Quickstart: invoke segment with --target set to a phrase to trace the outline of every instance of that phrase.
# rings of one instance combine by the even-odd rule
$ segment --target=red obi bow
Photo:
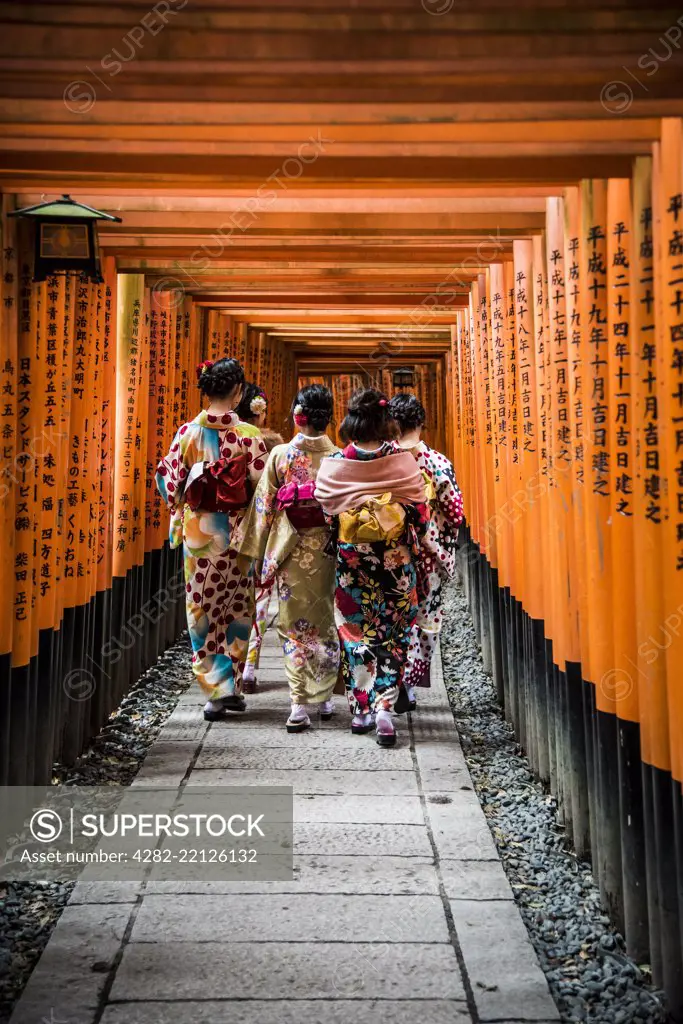
[[[299,484],[294,481],[280,487],[276,495],[276,508],[279,510],[284,510],[302,502],[314,500],[315,483],[312,479],[303,484]]]
[[[228,458],[222,458],[212,463],[204,463],[203,472],[192,480],[185,489],[184,500],[192,510],[201,510],[209,512],[228,512],[245,508],[249,502],[247,486],[247,471],[246,456],[242,454]]]

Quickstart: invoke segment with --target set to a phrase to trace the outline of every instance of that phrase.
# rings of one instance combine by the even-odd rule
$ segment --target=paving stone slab
[[[429,708],[424,707],[411,715],[411,724],[416,744],[431,741],[440,741],[460,748],[460,741],[456,730],[451,709],[439,707]]]
[[[266,707],[287,709],[290,703],[288,686],[283,674],[280,681],[269,681],[259,682],[258,691],[254,694],[244,694],[247,704],[247,714],[258,712],[262,707]],[[201,711],[207,699],[197,684],[192,683],[189,689],[183,693],[179,699],[178,707],[185,708],[196,708],[200,718]]]
[[[348,823],[401,824],[424,825],[424,814],[420,796],[377,796],[373,793],[366,796],[351,792],[345,795],[330,796],[322,795],[294,795],[294,822],[333,823]]]
[[[342,770],[351,768],[348,749],[342,747],[332,748],[321,745],[306,748],[300,747],[261,748],[256,746],[225,749],[215,747],[202,749],[196,763],[196,769],[235,768],[239,769]],[[360,745],[353,758],[353,770],[366,772],[378,770],[401,770],[412,771],[413,765],[410,749],[406,746],[389,749],[381,749],[371,740]],[[372,782],[368,780],[368,790],[372,791]]]
[[[516,905],[511,901],[483,901],[451,900],[450,904],[458,938],[471,984],[477,1009],[482,1022],[511,1020],[532,1021],[556,1021],[560,1019],[545,978]]]
[[[196,707],[199,711],[206,702],[206,698],[194,684],[190,688],[180,696],[178,703],[178,707]]]
[[[193,724],[202,723],[205,732],[209,724],[203,718],[202,707],[199,702],[196,704],[186,704],[178,703],[173,711],[166,721],[165,725]]]
[[[219,950],[206,943],[128,943],[110,995],[110,1000],[197,1000],[226,999],[295,1000],[299,999],[408,1000],[432,999],[465,1001],[465,993],[454,949],[448,944],[295,943],[222,943]],[[348,1021],[356,1020],[352,1011]],[[217,970],[216,955],[221,959]]]
[[[429,1024],[470,1024],[471,1018],[465,1004],[447,1000],[306,1000],[299,999],[290,1001],[264,1000],[230,1001],[220,1002],[210,1001],[186,1003],[178,1002],[130,1003],[112,1004],[107,1007],[102,1018],[102,1024],[416,1024],[419,1020]]]
[[[165,766],[152,766],[148,769],[143,768],[138,774],[131,784],[133,787],[145,787],[179,789],[187,772],[187,765],[179,765],[174,768],[173,765],[169,765],[170,770],[165,770]]]
[[[391,855],[407,857],[431,857],[432,848],[426,827],[417,825],[328,824],[301,823],[296,825],[294,836],[294,853],[298,855],[322,854],[327,855],[351,855],[359,857],[380,858]]]
[[[459,745],[441,741],[425,740],[421,742],[415,740],[415,754],[418,768],[421,774],[430,771],[449,771],[461,774],[471,782],[471,777],[462,751]]]
[[[135,903],[142,888],[142,881],[130,882],[92,882],[80,881],[76,883],[68,904],[129,903]]]
[[[425,806],[439,857],[458,860],[498,860],[498,854],[487,822],[475,793],[458,790],[450,793],[431,793],[426,796]]]
[[[141,771],[154,767],[176,770],[182,763],[187,767],[196,755],[201,746],[201,742],[196,742],[192,740],[187,740],[179,742],[164,742],[158,739],[145,758]]]
[[[129,904],[101,905],[69,906],[64,908],[50,939],[11,1017],[10,1024],[38,1024],[65,1021],[69,1024],[93,1024],[107,976],[107,967],[113,960],[118,950],[132,910]]]
[[[440,868],[446,895],[456,899],[501,900],[513,900],[513,894],[505,872],[499,861],[468,861],[440,860]]]
[[[130,938],[130,942],[183,942],[191,935],[193,942],[311,942],[444,943],[450,941],[441,899],[436,896],[323,895],[302,893],[298,895],[244,894],[203,896],[177,895],[170,899],[161,895],[144,895]]]
[[[363,772],[320,769],[316,770],[220,769],[194,769],[188,778],[188,786],[291,786],[296,794],[314,794],[345,795],[349,793],[365,793],[367,786],[367,779]],[[414,796],[418,794],[417,780],[414,774],[408,771],[379,771],[373,772],[371,788],[373,799],[379,802],[389,796],[399,795]]]
[[[459,790],[474,793],[471,777],[466,766],[458,768],[441,766],[436,768],[422,769],[420,773],[420,786],[425,794]]]
[[[259,728],[271,728],[278,731],[283,730],[287,736],[285,725],[290,708],[289,702],[265,702],[257,707],[249,703],[247,712],[243,714],[233,714],[227,723],[218,722],[211,724],[210,732],[216,731],[223,733],[226,729],[235,730]],[[318,723],[316,718],[316,728]]]
[[[174,743],[178,742],[199,744],[206,739],[207,727],[207,723],[198,717],[194,720],[165,725],[161,730],[158,738],[160,743]]]
[[[326,749],[333,747],[344,747],[351,764],[354,757],[370,744],[377,746],[374,735],[356,736],[351,733],[350,728],[338,729],[322,729],[313,725],[302,733],[289,734],[285,727],[284,715],[279,724],[271,726],[244,719],[237,725],[233,726],[232,722],[215,724],[205,737],[203,746],[206,751],[217,748],[232,749],[248,746],[258,746],[262,748],[283,747],[292,751],[322,747]],[[180,732],[183,727],[174,727]],[[193,726],[186,726],[190,731]],[[189,734],[188,739],[195,738]]]
[[[439,893],[439,882],[433,860],[427,857],[409,857],[387,856],[378,861],[370,860],[359,873],[357,858],[350,856],[333,856],[312,855],[294,857],[293,880],[277,882],[258,881],[250,882],[202,882],[198,879],[192,882],[148,882],[146,888],[147,893],[190,893],[213,895],[219,893],[289,893],[316,892],[326,894],[338,892],[353,895],[368,893],[435,895]]]

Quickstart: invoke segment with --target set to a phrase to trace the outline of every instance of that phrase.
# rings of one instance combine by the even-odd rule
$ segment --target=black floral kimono
[[[429,512],[426,504],[400,506],[385,501],[388,519],[394,517],[399,532],[390,538],[363,543],[352,543],[347,539],[349,532],[343,515],[331,517],[337,540],[337,559],[335,597],[335,616],[340,642],[343,674],[352,715],[361,715],[382,709],[391,710],[396,699],[410,645],[411,630],[418,613],[417,563],[419,556],[419,543],[428,523]],[[367,452],[351,444],[332,457],[363,460],[380,459],[399,450],[393,443],[385,442],[377,451]],[[404,514],[405,518],[401,527],[398,517]]]

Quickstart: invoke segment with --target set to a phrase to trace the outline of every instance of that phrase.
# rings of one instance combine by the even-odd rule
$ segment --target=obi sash
[[[398,538],[406,530],[406,512],[401,504],[393,500],[390,491],[379,496],[367,499],[360,508],[348,510],[339,514],[339,541],[352,544],[380,542],[388,543]]]
[[[284,511],[293,527],[298,531],[325,525],[325,518],[322,508],[314,498],[315,482],[310,480],[300,485],[294,481],[280,487],[275,498],[275,506],[278,511]]]
[[[249,502],[247,479],[247,462],[244,454],[219,459],[212,463],[197,463],[190,472],[184,493],[184,500],[191,509],[209,512],[232,512],[246,508]]]

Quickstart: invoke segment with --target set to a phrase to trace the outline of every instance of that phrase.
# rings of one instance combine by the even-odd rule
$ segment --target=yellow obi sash
[[[391,500],[391,492],[386,492],[380,496],[368,499],[359,509],[351,509],[339,514],[339,541],[343,543],[356,544],[379,542],[390,542],[401,535],[405,527],[406,512],[402,505]]]

